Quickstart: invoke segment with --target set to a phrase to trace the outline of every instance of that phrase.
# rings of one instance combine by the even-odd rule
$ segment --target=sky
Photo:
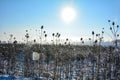
[[[109,29],[109,27],[108,20],[115,21],[115,23],[119,25],[120,23],[120,0],[0,0],[0,40],[5,41],[3,40],[7,40],[11,37],[8,36],[11,34],[16,37],[16,39],[20,41],[24,39],[25,39],[25,30],[28,30],[30,37],[31,40],[36,39],[39,35],[40,34],[36,31],[39,31],[41,26],[43,25],[45,30],[49,38],[52,37],[52,33],[57,33],[57,32],[61,34],[61,38],[70,38],[70,39],[75,41],[79,41],[82,36],[86,41],[89,37],[92,37],[91,33],[93,30],[96,34],[101,33],[103,27],[105,31],[104,38],[104,40],[107,41],[112,40],[112,35]],[[76,14],[76,16],[74,20],[69,23],[65,23],[63,19],[61,18],[61,14],[62,10],[67,6],[71,6],[75,10]],[[118,33],[120,34],[120,30]]]

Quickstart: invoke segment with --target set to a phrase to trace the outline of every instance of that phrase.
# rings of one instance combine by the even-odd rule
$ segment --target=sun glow
[[[64,7],[61,12],[61,17],[64,22],[69,23],[73,21],[76,17],[76,12],[74,8],[70,6],[66,6],[68,7]]]

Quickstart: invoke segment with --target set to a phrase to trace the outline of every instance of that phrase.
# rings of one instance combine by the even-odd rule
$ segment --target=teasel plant
[[[111,33],[112,33],[114,41],[113,39],[113,41],[115,45],[115,47],[118,47],[117,40],[119,36],[118,32],[119,30],[119,25],[115,25],[117,24],[113,21],[112,23],[111,20],[108,20],[109,25]]]
[[[111,61],[110,64],[114,64],[115,67],[115,71],[120,70],[120,68],[118,67],[120,65],[119,61],[120,61],[120,56],[119,56],[119,46],[118,45],[119,34],[118,31],[119,31],[119,25],[117,25],[114,21],[108,20],[109,26],[110,27],[110,30],[113,36],[113,43],[114,43],[114,46],[113,47],[114,47],[114,51],[112,50],[109,51],[110,55],[111,55],[109,58],[110,58]],[[116,73],[118,73],[116,72],[114,76],[115,77],[115,80],[117,80],[118,79],[118,75]],[[111,74],[111,70],[109,69],[110,74]],[[111,68],[111,65],[110,65],[110,68]],[[118,55],[116,56],[116,55]],[[110,76],[111,77],[111,75]],[[111,56],[112,56],[112,57]],[[111,78],[110,78],[111,79]]]

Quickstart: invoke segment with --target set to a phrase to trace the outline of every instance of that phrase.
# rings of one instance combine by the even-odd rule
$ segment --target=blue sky
[[[120,24],[120,0],[0,0],[0,40],[6,40],[9,38],[9,34],[13,34],[18,40],[22,40],[20,39],[24,38],[25,32],[26,29],[30,30],[31,29],[30,33],[31,35],[31,39],[35,38],[35,31],[36,29],[39,30],[41,25],[45,26],[44,27],[44,29],[47,33],[50,38],[52,34],[57,32],[61,33],[61,37],[66,38],[74,39],[78,40],[82,37],[87,39],[87,38],[91,37],[91,31],[95,30],[95,33],[100,33],[103,27],[105,28],[105,32],[106,32],[105,36],[105,40],[107,40],[111,39],[108,35],[108,34],[111,35],[110,31],[109,30],[109,26],[107,21],[110,19],[110,20],[114,21],[118,24]],[[61,11],[64,7],[65,6],[70,6],[72,5],[76,11],[77,15],[75,16],[77,16],[75,20],[69,24],[66,24],[61,18]],[[4,34],[2,33],[6,32],[6,38]]]

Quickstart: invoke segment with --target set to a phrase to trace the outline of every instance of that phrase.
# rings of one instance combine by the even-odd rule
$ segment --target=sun
[[[73,21],[76,17],[76,12],[74,8],[70,6],[66,6],[68,7],[64,7],[61,12],[61,17],[64,22],[69,23]]]

